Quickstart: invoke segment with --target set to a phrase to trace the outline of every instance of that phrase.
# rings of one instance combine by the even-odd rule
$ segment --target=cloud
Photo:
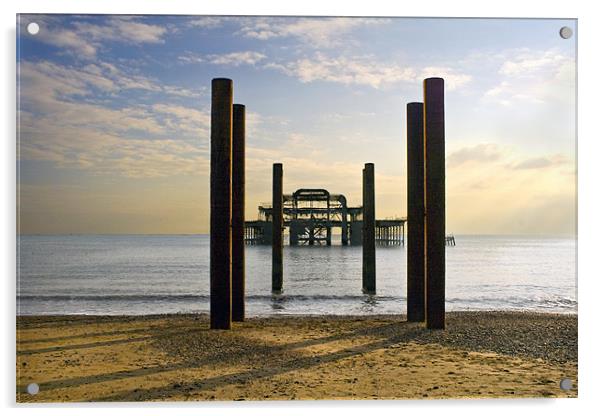
[[[220,16],[202,16],[204,17],[193,18],[187,21],[186,24],[189,27],[209,29],[215,28],[220,26],[226,21],[231,19],[231,18]]]
[[[263,62],[263,68],[276,70],[290,76],[298,78],[301,82],[306,83],[317,81],[323,81],[339,83],[347,85],[364,85],[376,88],[380,88],[401,82],[415,83],[429,77],[436,76],[445,78],[447,89],[451,91],[463,86],[471,80],[471,76],[457,72],[450,67],[427,67],[419,69],[392,63],[381,62],[373,56],[329,56],[324,53],[317,52],[312,56],[286,62],[271,59],[262,53],[254,51],[241,51],[222,54],[201,55],[189,52],[177,57],[181,62],[189,64],[194,63],[207,63],[216,65],[233,66],[247,65],[256,66]]]
[[[457,89],[463,86],[472,80],[472,76],[467,74],[457,72],[453,69],[449,67],[430,66],[423,69],[418,77],[420,81],[421,80],[431,77],[439,77],[445,79],[446,90],[452,91]]]
[[[526,157],[522,156],[518,150],[510,147],[504,148],[497,144],[493,143],[481,143],[476,145],[463,147],[454,151],[446,156],[447,167],[451,169],[460,168],[475,169],[475,165],[483,164],[490,167],[495,164],[506,169],[517,170],[526,170],[541,169],[564,166],[569,163],[569,158],[563,154],[546,155]],[[465,166],[471,163],[474,163],[471,167]]]
[[[43,32],[40,38],[42,41],[66,50],[75,55],[83,56],[87,58],[92,58],[96,56],[97,46],[91,42],[83,38],[77,33],[73,31],[61,29],[56,30],[54,29],[49,29],[45,30],[42,28]]]
[[[204,171],[207,166],[207,156],[206,141],[199,136],[198,141],[188,141],[166,137],[144,139],[132,137],[120,129],[105,129],[78,123],[62,124],[60,118],[63,113],[59,112],[40,120],[26,115],[22,122],[19,145],[21,160],[41,160],[53,162],[56,167],[67,169],[78,169],[97,175],[105,175],[138,178],[146,178],[198,174]],[[103,123],[120,122],[118,113],[104,114]],[[127,121],[145,123],[149,120],[132,117]],[[96,110],[88,107],[82,110],[88,112]]]
[[[324,47],[329,48],[339,46],[343,43],[343,37],[353,29],[365,26],[369,26],[389,23],[391,19],[369,18],[275,18],[255,18],[244,20],[240,29],[237,33],[245,37],[263,40],[291,37],[314,47]]]
[[[215,65],[234,66],[248,65],[253,66],[262,61],[266,58],[266,55],[253,51],[241,51],[239,52],[234,52],[223,54],[217,54],[201,55],[188,52],[178,57],[179,61],[189,64],[194,63],[207,63]]]
[[[500,61],[498,72],[501,79],[497,84],[486,90],[483,95],[483,101],[492,102],[508,107],[514,104],[540,105],[559,100],[566,102],[567,98],[571,96],[575,86],[575,62],[573,58],[554,49],[546,50],[536,50],[521,49],[502,52],[494,58]]]
[[[142,90],[181,97],[200,97],[203,93],[202,89],[197,91],[178,86],[161,83],[156,80],[139,75],[130,73],[110,63],[104,62],[73,66],[61,65],[48,61],[31,62],[23,61],[20,65],[20,84],[29,88],[34,84],[40,93],[45,92],[45,96],[73,96],[92,97],[102,93],[114,94],[124,90]]]
[[[476,162],[480,163],[487,162],[494,162],[500,160],[502,156],[502,152],[499,147],[499,146],[493,143],[482,143],[473,146],[465,147],[455,151],[446,157],[447,164],[448,168],[454,168],[469,162]]]
[[[568,159],[562,154],[558,154],[553,156],[545,157],[540,157],[530,158],[514,164],[512,167],[514,169],[539,169],[557,166],[564,165],[568,163]]]
[[[422,69],[391,63],[381,62],[373,56],[346,56],[330,57],[323,53],[316,53],[313,57],[301,59],[286,63],[268,63],[264,66],[269,69],[275,69],[288,75],[296,77],[302,82],[325,81],[339,83],[347,85],[363,85],[375,88],[380,88],[401,82],[416,83],[429,76],[441,76],[445,78],[448,90],[453,90],[467,83],[472,78],[467,75],[458,73],[448,67],[429,67]]]
[[[167,127],[173,131],[184,131],[189,132],[195,135],[199,135],[203,134],[208,135],[210,127],[210,115],[208,111],[202,111],[179,105],[168,104],[164,104],[155,104],[151,107],[155,113],[161,114],[167,117],[163,120]]]
[[[145,23],[131,17],[124,17],[116,16],[108,18],[105,24],[93,24],[81,21],[77,21],[73,23],[79,36],[96,41],[112,41],[135,44],[154,43],[164,43],[164,36],[167,32],[167,28],[157,25]]]
[[[35,39],[59,48],[64,52],[81,59],[91,60],[96,58],[98,51],[104,47],[106,41],[131,44],[164,43],[164,38],[168,31],[166,27],[145,23],[132,17],[116,16],[107,18],[103,24],[91,23],[84,20],[73,20],[69,26],[64,19],[54,18],[47,18],[43,16],[35,21],[41,25],[40,35]],[[24,20],[23,25],[27,24],[30,20]]]
[[[318,53],[312,58],[306,58],[283,64],[269,63],[266,68],[279,70],[287,75],[297,77],[301,82],[306,83],[317,81],[325,81],[339,83],[347,85],[365,85],[375,88],[379,88],[385,85],[401,81],[406,81],[410,82],[416,78],[416,72],[411,68],[404,68],[396,66],[388,66],[379,64],[368,58],[360,57],[331,57]]]
[[[46,62],[33,63],[23,62],[20,69],[21,100],[20,107],[19,139],[20,160],[48,160],[58,168],[80,169],[98,175],[115,175],[127,177],[156,177],[199,174],[207,167],[209,112],[166,102],[150,106],[143,103],[114,108],[97,99],[97,90],[112,93],[132,84],[129,79],[122,80],[120,71],[115,67],[90,64],[82,68],[68,67]],[[83,101],[82,97],[96,97],[91,102]],[[161,94],[169,94],[157,86]]]
[[[500,75],[519,76],[527,76],[538,75],[542,73],[549,72],[556,73],[559,66],[563,64],[569,58],[565,55],[553,49],[543,51],[521,50],[517,51],[513,57],[503,62],[499,71]]]
[[[447,158],[449,168],[446,174],[446,204],[448,229],[456,232],[501,234],[516,233],[520,234],[537,233],[565,233],[570,234],[575,232],[575,203],[576,199],[575,176],[566,174],[567,166],[576,166],[567,155],[526,155],[518,148],[509,146],[502,148],[490,143],[483,143],[475,146],[467,146],[452,153]]]
[[[205,63],[229,66],[251,65],[274,70],[299,79],[303,83],[318,81],[334,82],[346,85],[364,85],[379,89],[402,82],[415,83],[432,76],[445,77],[447,89],[452,92],[471,81],[472,77],[447,66],[437,66],[415,67],[394,62],[387,62],[372,55],[354,55],[339,46],[355,44],[353,37],[348,33],[357,28],[389,23],[391,19],[370,18],[240,18],[235,20],[241,27],[237,34],[250,38],[264,40],[280,38],[294,38],[309,46],[314,51],[322,47],[337,47],[336,53],[315,52],[299,49],[292,56],[298,58],[284,59],[277,55],[267,56],[263,53],[255,51],[239,51],[222,54],[212,54],[204,55],[191,52],[187,52],[179,56],[178,60],[184,63]],[[198,24],[212,26],[219,22],[203,20]]]
[[[239,66],[243,64],[250,65],[254,65],[266,58],[264,54],[258,52],[250,51],[246,51],[244,52],[235,52],[226,54],[218,55],[208,55],[207,60],[212,64],[218,65],[222,65]]]

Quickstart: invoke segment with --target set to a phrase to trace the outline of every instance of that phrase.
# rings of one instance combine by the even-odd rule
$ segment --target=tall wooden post
[[[231,216],[232,212],[231,189],[232,141],[232,108],[233,86],[232,80],[223,78],[212,79],[211,126],[211,155],[210,178],[210,325],[211,329],[231,329]]]
[[[233,104],[232,152],[232,320],[242,322],[245,317],[245,242],[244,238],[245,228],[244,224],[245,218],[245,106],[240,104]]]
[[[363,256],[363,292],[369,294],[376,294],[376,278],[375,255],[375,194],[374,171],[374,163],[366,163],[363,172],[363,244],[362,248]]]
[[[366,288],[366,281],[367,271],[366,273],[367,262],[366,260],[367,252],[365,248],[366,244],[365,223],[365,215],[366,193],[366,171],[365,166],[362,170],[362,217],[361,232],[362,254],[362,291],[365,292]]]
[[[425,266],[424,201],[424,146],[423,103],[407,103],[407,217],[407,221],[409,226],[408,235],[407,262],[407,319],[411,322],[423,322],[425,318],[425,277],[424,270]]]
[[[348,245],[349,233],[347,217],[348,217],[347,208],[346,204],[342,206],[342,210],[341,233],[341,243],[344,247]]]
[[[426,327],[433,329],[445,329],[445,139],[444,116],[444,80],[440,78],[429,78],[424,81],[424,146],[425,162],[424,166],[425,184],[425,250],[426,255],[425,264],[426,288]]]
[[[273,166],[273,184],[272,207],[272,218],[273,222],[272,227],[272,293],[278,293],[282,292],[283,284],[283,238],[282,234],[283,222],[283,168],[281,163],[275,163]]]

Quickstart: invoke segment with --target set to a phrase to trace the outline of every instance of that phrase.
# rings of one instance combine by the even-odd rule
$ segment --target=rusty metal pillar
[[[210,328],[215,329],[231,329],[231,217],[232,211],[231,188],[232,143],[232,108],[233,86],[232,80],[223,78],[212,79],[211,124],[210,198]]]
[[[407,319],[411,322],[423,322],[425,318],[425,275],[424,270],[425,266],[424,199],[424,145],[423,104],[415,102],[407,104],[407,194],[407,220],[409,228],[408,233],[407,260]]]
[[[425,237],[426,325],[429,329],[445,329],[445,144],[444,111],[444,80],[440,78],[429,78],[424,81],[424,159],[425,191],[424,195],[425,211]]]
[[[375,246],[375,192],[374,167],[374,163],[366,163],[363,172],[363,242],[362,251],[363,249],[363,292],[369,294],[375,294],[376,290]]]
[[[282,292],[283,284],[283,238],[282,234],[283,222],[283,168],[281,163],[275,163],[273,166],[273,184],[272,207],[272,219],[273,223],[272,230],[272,293],[278,293]]]
[[[244,237],[245,229],[244,223],[245,219],[245,106],[240,104],[233,104],[232,150],[232,320],[242,322],[245,317],[245,241]]]

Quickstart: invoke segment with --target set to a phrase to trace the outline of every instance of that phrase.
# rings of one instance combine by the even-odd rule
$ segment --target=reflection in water
[[[281,293],[272,293],[271,302],[271,307],[272,309],[277,311],[286,310],[285,303],[287,298]]]
[[[364,313],[374,313],[374,311],[377,307],[379,303],[378,298],[376,295],[365,295],[362,301],[361,307],[361,311]]]

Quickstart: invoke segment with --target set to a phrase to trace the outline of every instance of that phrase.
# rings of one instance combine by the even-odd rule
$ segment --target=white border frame
[[[599,158],[602,138],[597,130],[601,96],[599,78],[602,72],[599,42],[602,38],[602,21],[593,1],[565,1],[527,2],[523,0],[505,0],[496,3],[470,0],[407,2],[373,0],[369,2],[308,0],[291,3],[273,0],[194,2],[183,0],[148,1],[144,0],[88,2],[61,0],[21,0],[17,2],[2,2],[2,20],[5,49],[2,76],[4,96],[2,102],[2,119],[5,132],[2,142],[2,190],[3,196],[1,229],[3,238],[1,252],[4,271],[1,277],[3,298],[2,341],[3,374],[0,379],[3,405],[12,411],[42,412],[47,415],[81,414],[83,410],[90,414],[105,414],[108,406],[116,414],[164,415],[170,408],[179,407],[178,414],[197,414],[208,411],[230,414],[240,410],[249,415],[283,414],[304,415],[308,412],[329,413],[336,407],[344,407],[346,413],[363,414],[370,409],[393,414],[401,412],[445,415],[502,414],[526,411],[545,411],[547,415],[587,412],[595,408],[600,378],[598,321],[602,274],[592,261],[600,255],[599,240],[602,236],[600,196],[601,162]],[[15,31],[16,13],[203,14],[378,16],[579,18],[578,144],[579,246],[578,266],[579,276],[579,399],[449,400],[434,401],[314,402],[205,403],[60,405],[32,406],[15,404],[15,229],[16,185],[15,142]]]

